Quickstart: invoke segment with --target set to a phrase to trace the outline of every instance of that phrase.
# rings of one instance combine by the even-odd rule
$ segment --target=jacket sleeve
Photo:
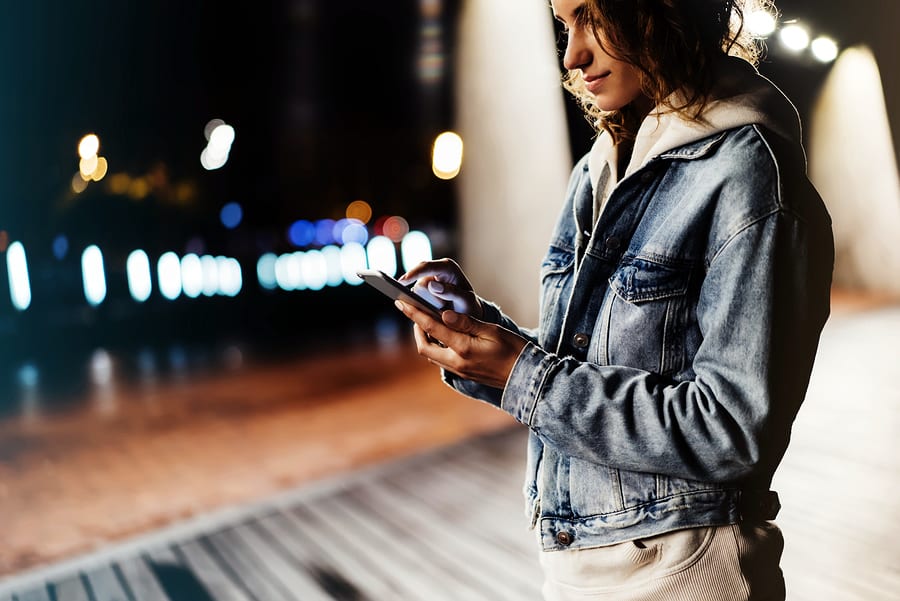
[[[693,361],[694,380],[677,382],[657,374],[628,367],[599,365],[555,355],[529,343],[517,360],[501,399],[500,407],[531,429],[543,440],[571,456],[627,470],[664,474],[676,477],[715,482],[760,481],[767,485],[787,446],[791,424],[805,394],[821,329],[828,315],[833,246],[829,220],[807,221],[782,206],[738,230],[713,256],[702,284],[696,312],[703,339]]]

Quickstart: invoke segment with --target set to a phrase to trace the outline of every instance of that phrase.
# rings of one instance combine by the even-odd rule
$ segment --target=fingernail
[[[397,300],[396,299],[394,305],[395,303],[396,308],[402,311],[406,308],[405,307],[404,305],[401,301]]]
[[[459,320],[459,314],[454,311],[445,311],[443,314],[443,320],[446,324],[451,325],[456,324]]]
[[[444,285],[436,280],[431,280],[428,285],[429,289],[436,293],[442,293],[444,290]]]

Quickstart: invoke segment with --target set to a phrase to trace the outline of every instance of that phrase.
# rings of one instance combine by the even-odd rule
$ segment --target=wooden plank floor
[[[110,549],[0,582],[0,601],[207,601],[356,600],[377,601],[508,600],[539,599],[540,575],[531,533],[526,528],[520,495],[525,431],[514,428],[302,487],[266,501],[150,535]],[[778,520],[786,539],[783,567],[790,601],[892,601],[900,598],[900,379],[900,306],[834,316],[826,328],[807,400],[795,425],[792,445],[774,481],[784,506]]]
[[[253,507],[239,517],[169,537],[164,543],[150,542],[125,551],[99,554],[42,577],[37,573],[28,582],[0,584],[0,600],[80,600],[217,601],[360,600],[514,600],[539,598],[539,570],[531,534],[527,531],[520,497],[524,433],[517,428],[357,473]]]

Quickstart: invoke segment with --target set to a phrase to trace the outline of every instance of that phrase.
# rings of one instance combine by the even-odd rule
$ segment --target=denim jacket
[[[802,147],[753,123],[723,131],[656,155],[618,183],[593,227],[585,214],[592,203],[587,156],[573,169],[563,209],[541,268],[540,324],[536,331],[519,327],[495,305],[485,303],[485,319],[529,338],[502,391],[445,373],[445,381],[460,392],[498,406],[530,429],[525,492],[529,517],[540,529],[543,550],[601,546],[660,534],[677,529],[775,518],[766,493],[789,441],[791,425],[804,398],[820,333],[828,314],[834,251],[830,218],[806,175]]]

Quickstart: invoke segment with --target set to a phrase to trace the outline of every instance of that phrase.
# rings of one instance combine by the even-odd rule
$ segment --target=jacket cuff
[[[555,363],[555,356],[548,353],[533,343],[528,343],[523,349],[512,369],[500,402],[500,408],[509,414],[519,422],[527,426],[532,426],[537,402],[545,381]]]

